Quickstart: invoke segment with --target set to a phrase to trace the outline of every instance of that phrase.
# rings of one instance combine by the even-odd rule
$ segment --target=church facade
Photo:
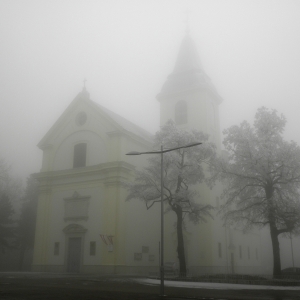
[[[42,172],[36,174],[40,187],[33,264],[33,271],[127,274],[158,274],[159,266],[160,215],[159,206],[147,211],[143,203],[136,201],[126,202],[126,190],[123,186],[124,182],[134,180],[134,169],[146,166],[147,158],[143,156],[138,158],[125,155],[131,151],[146,151],[152,149],[152,136],[144,130],[91,100],[88,92],[84,88],[43,138],[38,145],[43,152]],[[160,104],[160,121],[162,126],[171,118],[180,128],[195,129],[208,133],[220,152],[221,144],[219,114],[219,106],[222,101],[211,81],[204,71],[195,46],[190,36],[186,35],[181,44],[173,72],[169,75],[157,97]],[[218,216],[204,224],[196,225],[188,224],[184,233],[187,264],[190,274],[213,273],[262,273],[262,266],[260,234],[254,232],[246,234],[236,229],[225,227]],[[165,261],[177,262],[176,243],[176,235],[174,227],[175,216],[170,213],[165,216]],[[221,186],[211,190],[203,184],[199,187],[202,201],[217,207],[221,204],[217,201]]]

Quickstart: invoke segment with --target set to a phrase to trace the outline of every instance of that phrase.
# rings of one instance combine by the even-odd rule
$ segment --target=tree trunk
[[[273,256],[273,278],[280,278],[281,276],[281,269],[280,250],[278,236],[279,234],[276,226],[275,211],[273,201],[273,195],[274,189],[272,183],[269,183],[265,188],[266,196],[268,203],[268,216],[269,220],[270,232],[272,242]]]
[[[180,276],[182,277],[186,277],[186,270],[185,251],[184,247],[183,230],[183,216],[182,209],[181,207],[177,207],[175,213],[176,211],[177,219],[177,234],[178,244],[177,248],[179,263],[179,268]]]
[[[280,250],[278,237],[278,233],[277,229],[274,224],[270,223],[270,231],[272,243],[273,253],[273,278],[280,278],[281,276],[281,267]]]

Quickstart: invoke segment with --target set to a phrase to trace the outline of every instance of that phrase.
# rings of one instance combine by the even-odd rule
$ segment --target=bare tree
[[[25,255],[28,250],[32,250],[34,246],[34,242],[36,221],[37,208],[38,196],[38,183],[36,179],[31,175],[27,180],[27,185],[23,196],[21,200],[22,202],[21,214],[17,224],[16,232],[18,248],[20,249],[19,269],[22,270],[24,262]]]
[[[1,193],[0,196],[0,251],[4,253],[6,249],[12,248],[13,245],[12,242],[15,236],[12,217],[14,212],[11,202],[9,198],[6,193]]]
[[[11,248],[14,244],[14,239],[15,235],[14,230],[14,220],[13,222],[14,211],[13,206],[11,200],[11,192],[12,180],[9,174],[9,167],[4,160],[0,159],[0,248],[1,252],[5,252],[5,250]]]
[[[262,107],[256,112],[253,128],[245,121],[238,126],[233,126],[223,132],[225,136],[224,145],[228,156],[217,161],[214,165],[214,175],[211,181],[220,180],[225,184],[222,196],[224,203],[221,210],[227,223],[242,225],[246,229],[256,226],[260,227],[269,226],[273,251],[273,277],[278,278],[281,274],[280,250],[278,237],[281,233],[296,231],[300,224],[300,205],[299,201],[300,175],[300,147],[294,142],[285,142],[282,136],[286,122],[284,117],[278,115],[276,111]]]
[[[186,276],[186,265],[183,232],[185,217],[191,222],[195,224],[201,222],[205,222],[207,217],[211,217],[210,211],[213,207],[207,204],[203,204],[195,187],[205,179],[205,168],[203,165],[211,163],[215,156],[215,148],[213,144],[207,142],[208,136],[198,131],[187,131],[178,129],[171,120],[155,135],[155,148],[159,148],[161,144],[166,148],[170,148],[179,147],[194,142],[206,142],[200,146],[173,151],[164,154],[163,177],[163,197],[165,203],[167,203],[165,212],[175,212],[177,219],[176,225],[177,235],[177,250],[180,267],[180,276]],[[126,200],[137,199],[144,201],[148,210],[154,205],[161,202],[160,198],[161,194],[161,165],[159,156],[150,157],[148,167],[141,171],[137,171],[134,183],[128,185],[129,194]]]

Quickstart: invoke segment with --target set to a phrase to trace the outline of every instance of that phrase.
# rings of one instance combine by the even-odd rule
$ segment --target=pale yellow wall
[[[231,271],[230,267],[231,253],[234,253],[234,262],[235,272],[240,273],[251,273],[260,272],[261,260],[261,248],[259,231],[255,230],[245,235],[240,230],[225,228],[221,219],[216,210],[213,214],[214,220],[208,218],[208,222],[203,224],[195,225],[187,223],[185,234],[185,244],[187,263],[188,267],[192,267],[192,271],[211,272],[222,272]],[[218,152],[220,153],[221,143],[221,139],[219,113],[219,101],[214,94],[207,90],[201,89],[191,91],[187,91],[170,95],[160,95],[161,114],[160,119],[161,125],[165,124],[169,119],[175,120],[175,106],[178,101],[186,101],[187,105],[188,123],[183,125],[178,125],[179,128],[196,129],[201,131],[210,135],[210,140],[216,144]],[[209,204],[217,208],[220,203],[216,200],[220,195],[222,191],[222,186],[218,183],[211,191],[205,184],[201,184],[197,188],[200,197],[199,202]],[[167,216],[166,230],[171,233],[176,241],[176,231],[171,227],[175,220]],[[176,254],[172,248],[172,241],[169,245],[166,250],[173,258]],[[218,252],[218,243],[220,242],[222,246],[222,257],[220,258]],[[243,246],[243,255],[242,259],[239,258],[239,245]],[[251,254],[249,260],[247,251],[249,245]],[[233,244],[236,245],[234,249],[228,247]],[[256,248],[258,252],[258,260],[256,257]]]
[[[149,210],[147,210],[145,204],[138,200],[132,200],[126,203],[126,209],[125,211],[127,216],[126,231],[126,257],[128,265],[139,266],[158,266],[158,250],[160,238],[160,204],[158,203],[153,207]],[[147,255],[146,253],[142,255],[142,261],[134,261],[134,253],[141,253],[143,246],[149,247],[149,252]],[[151,262],[149,260],[149,255],[155,255],[155,260]]]
[[[51,217],[51,192],[43,187],[41,187],[39,195],[36,224],[35,239],[35,244],[33,260],[33,265],[37,264],[39,265],[43,264],[47,264],[48,260],[49,243],[49,239],[50,227],[49,228]]]
[[[46,198],[48,202],[40,202],[44,200],[40,198],[39,209],[39,216],[37,222],[37,232],[35,248],[35,265],[59,265],[66,266],[66,247],[67,237],[62,230],[68,225],[74,223],[82,226],[88,230],[84,233],[83,265],[126,265],[126,253],[124,250],[126,247],[127,226],[126,222],[134,222],[134,217],[143,215],[135,205],[131,211],[132,215],[125,215],[126,207],[129,203],[125,202],[126,192],[121,184],[128,177],[132,178],[132,168],[127,170],[115,164],[109,164],[99,165],[99,172],[93,168],[83,169],[84,175],[80,176],[80,170],[75,170],[72,176],[72,171],[64,171],[65,175],[64,177],[61,172],[55,172],[48,187],[51,191]],[[84,197],[88,197],[88,219],[65,220],[65,198],[70,198],[76,192]],[[107,246],[101,241],[100,234],[109,235],[114,236],[114,252],[107,252]],[[90,241],[96,241],[97,256],[89,256],[89,245]],[[53,252],[55,242],[60,242],[60,252],[59,256],[55,256]],[[135,226],[135,231],[141,230],[139,226]],[[133,230],[133,236],[137,236]]]
[[[195,91],[179,93],[160,99],[161,110],[160,119],[161,125],[165,124],[170,119],[174,120],[175,116],[175,106],[178,101],[184,100],[187,104],[188,123],[177,127],[181,128],[185,128],[190,130],[195,129],[199,130],[212,136],[212,141],[216,143],[220,148],[220,130],[219,125],[218,106],[210,94],[204,90],[195,90]],[[213,230],[213,220],[207,218],[207,223],[193,224],[186,221],[185,242],[186,257],[188,269],[190,266],[199,267],[211,267],[213,264],[213,245],[214,241]],[[174,215],[173,218],[167,217],[166,231],[172,232],[173,242],[170,241],[167,250],[172,257],[177,257],[176,248],[177,241],[176,232],[173,227],[175,220]],[[215,198],[211,190],[204,184],[197,187],[192,187],[197,189],[199,194],[198,203],[214,205],[214,198]]]
[[[59,146],[55,154],[54,159],[53,171],[69,169],[73,168],[74,146],[79,143],[86,143],[87,147],[86,166],[90,166],[106,162],[108,161],[108,151],[106,147],[105,142],[102,137],[91,131],[85,130],[80,130],[69,135]]]
[[[143,203],[125,202],[127,193],[121,183],[133,179],[133,168],[131,164],[135,164],[140,168],[146,164],[147,156],[125,156],[128,151],[143,151],[148,150],[151,143],[144,140],[115,126],[106,116],[102,117],[82,101],[75,106],[67,119],[61,122],[61,127],[56,130],[49,139],[44,151],[42,172],[38,176],[45,192],[41,192],[38,208],[37,230],[34,254],[34,266],[59,266],[61,270],[66,270],[67,246],[67,237],[63,230],[66,226],[74,223],[82,226],[88,230],[82,235],[84,244],[82,262],[84,266],[126,265],[133,264],[133,253],[143,246],[149,244],[153,252],[158,241],[157,236],[158,232],[150,227],[157,228],[157,210],[148,213]],[[64,220],[64,199],[72,196],[76,190],[82,196],[89,196],[88,220]],[[87,167],[73,169],[73,149],[75,144],[80,142],[87,142]],[[100,238],[100,234],[113,235],[113,252],[109,252],[107,247]],[[88,117],[86,124],[78,126],[75,121],[76,114],[84,110]],[[90,241],[96,241],[96,256],[90,256],[89,252]],[[54,242],[60,242],[60,255],[54,255]],[[156,262],[145,263],[149,265],[156,264],[158,258],[156,254]],[[125,161],[131,165],[124,165]],[[137,240],[139,245],[134,245]]]
[[[55,256],[50,250],[49,261],[50,264],[64,264],[65,260],[66,242],[66,234],[61,230],[70,224],[75,223],[81,225],[85,228],[88,229],[84,236],[84,249],[83,264],[100,264],[101,250],[101,246],[99,236],[100,233],[105,233],[102,222],[104,221],[102,215],[104,210],[104,202],[105,196],[102,185],[94,185],[96,184],[85,186],[83,185],[73,184],[73,187],[69,186],[59,187],[58,186],[53,189],[52,206],[51,233],[49,238],[51,247],[49,248],[54,249],[54,242],[60,242],[61,250],[59,256]],[[88,220],[64,220],[64,198],[71,197],[76,190],[81,196],[89,196],[88,215]],[[89,245],[90,241],[96,241],[96,251],[98,255],[94,256],[89,256]]]
[[[95,111],[86,101],[78,101],[69,113],[68,118],[62,121],[59,127],[55,129],[50,137],[44,150],[43,157],[42,172],[72,168],[73,162],[73,150],[74,144],[81,142],[88,142],[87,165],[93,165],[99,163],[118,160],[117,158],[118,154],[112,152],[109,146],[107,133],[115,130],[107,118],[104,118],[99,115],[99,111]],[[75,120],[78,113],[82,112],[83,110],[87,115],[87,120],[85,124],[81,126],[78,125]]]

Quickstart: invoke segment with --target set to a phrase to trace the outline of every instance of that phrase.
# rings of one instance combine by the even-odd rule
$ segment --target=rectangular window
[[[222,247],[220,241],[218,244],[218,254],[219,258],[222,258]]]
[[[137,261],[141,261],[142,259],[142,253],[134,253],[134,260]]]
[[[59,242],[55,242],[54,245],[54,255],[59,255]]]
[[[90,244],[90,254],[91,256],[95,256],[96,254],[96,242],[95,241],[91,241]]]
[[[79,143],[74,146],[74,150],[73,165],[74,168],[83,167],[87,166],[86,165],[86,158],[87,144],[85,143]]]
[[[239,256],[241,260],[242,258],[242,247],[240,244],[239,249]]]
[[[149,247],[147,246],[142,246],[142,253],[149,253]]]
[[[250,247],[248,245],[248,259],[250,259]]]

